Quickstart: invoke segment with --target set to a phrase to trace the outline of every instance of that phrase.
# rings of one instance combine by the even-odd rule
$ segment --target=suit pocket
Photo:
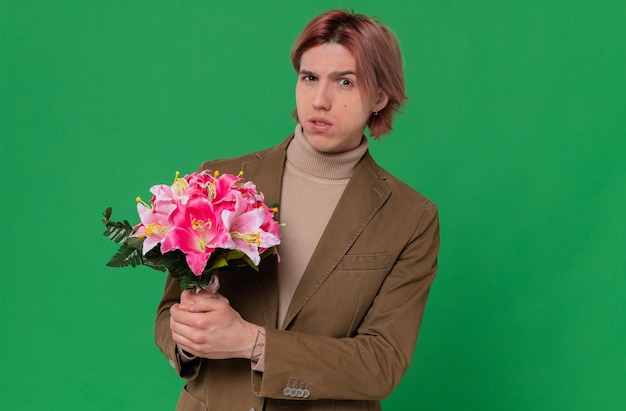
[[[299,312],[298,319],[305,324],[315,324],[315,334],[330,336],[337,338],[351,337],[355,335],[357,327],[362,321],[386,277],[393,267],[393,255],[389,253],[356,253],[343,256],[343,257]],[[331,320],[321,320],[326,318]]]
[[[391,253],[380,253],[378,254],[348,254],[343,256],[343,257],[337,266],[336,270],[363,271],[365,272],[370,271],[374,272],[377,271],[388,271],[391,269],[393,262]]]
[[[208,410],[207,406],[197,399],[191,395],[188,391],[186,385],[181,391],[176,409],[178,411],[206,411]]]

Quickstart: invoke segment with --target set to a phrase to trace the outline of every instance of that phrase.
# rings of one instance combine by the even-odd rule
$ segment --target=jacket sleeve
[[[194,379],[198,375],[200,367],[200,358],[190,362],[187,361],[183,362],[178,352],[176,344],[172,338],[171,331],[169,326],[170,316],[169,310],[172,305],[179,302],[180,298],[180,287],[178,281],[168,274],[165,286],[164,294],[158,306],[155,324],[155,340],[157,345],[161,351],[168,360],[170,364],[183,379]]]
[[[436,207],[431,203],[424,213],[415,231],[398,256],[373,299],[364,317],[356,327],[354,335],[338,338],[328,336],[308,334],[306,330],[295,330],[291,331],[268,329],[266,339],[264,373],[252,372],[253,389],[256,395],[277,399],[322,399],[379,400],[389,396],[407,370],[411,360],[422,319],[429,290],[436,273],[439,244],[439,225]],[[330,306],[337,301],[327,301]]]

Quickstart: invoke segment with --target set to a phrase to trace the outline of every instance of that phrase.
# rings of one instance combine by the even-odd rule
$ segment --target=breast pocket
[[[375,254],[346,254],[339,263],[336,268],[337,271],[356,271],[363,274],[381,272],[387,272],[391,269],[393,262],[391,253],[379,253]]]
[[[346,337],[353,336],[356,330],[371,306],[386,277],[393,266],[393,255],[388,253],[380,253],[378,254],[355,254],[345,255],[312,298],[307,306],[301,313],[306,318],[332,318],[332,321],[318,321],[317,329],[321,334],[337,337]]]

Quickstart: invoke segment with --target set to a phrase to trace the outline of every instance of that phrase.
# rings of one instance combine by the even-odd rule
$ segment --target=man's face
[[[333,43],[325,43],[305,51],[301,57],[296,90],[296,102],[298,117],[303,128],[305,137],[312,147],[321,152],[336,153],[348,151],[359,145],[367,122],[373,112],[381,110],[387,104],[387,98],[379,92],[379,101],[371,101],[364,89],[356,73],[355,59],[350,51],[341,45]]]

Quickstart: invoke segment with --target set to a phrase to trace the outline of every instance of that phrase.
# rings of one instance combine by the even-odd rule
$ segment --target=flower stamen
[[[236,238],[242,239],[246,244],[247,248],[248,247],[252,246],[253,243],[260,247],[260,232],[254,233],[247,233],[231,232],[231,237]]]
[[[143,205],[147,208],[150,209],[152,209],[152,205],[148,203],[147,203],[140,198],[142,197],[137,196],[135,200],[137,203],[141,203]]]
[[[204,232],[208,229],[211,229],[212,225],[211,221],[206,222],[202,220],[195,218],[193,218],[191,222],[192,226],[192,229],[199,232]]]

